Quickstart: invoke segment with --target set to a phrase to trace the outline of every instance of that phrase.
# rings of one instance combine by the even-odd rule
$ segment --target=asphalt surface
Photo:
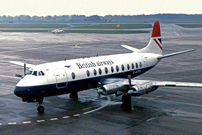
[[[56,35],[49,33],[0,33],[0,84],[1,88],[0,93],[0,135],[25,134],[43,134],[60,135],[73,134],[103,135],[110,134],[110,135],[129,134],[201,134],[202,118],[202,106],[201,101],[202,93],[202,89],[192,88],[160,88],[150,94],[139,97],[134,97],[134,111],[128,112],[121,109],[121,97],[116,97],[113,95],[99,98],[95,90],[91,90],[79,93],[79,97],[78,101],[71,100],[68,95],[63,95],[45,98],[44,105],[45,109],[45,114],[39,114],[36,109],[36,103],[25,103],[19,98],[14,95],[13,91],[19,79],[15,77],[15,73],[23,74],[23,68],[8,62],[11,61],[19,61],[33,64],[37,64],[75,58],[96,56],[97,55],[126,53],[130,52],[119,45],[126,44],[138,48],[142,48],[147,45],[150,38],[150,33],[140,34],[60,34]],[[202,83],[202,78],[201,76],[202,70],[201,66],[202,62],[202,37],[201,39],[202,29],[187,29],[179,27],[173,24],[161,24],[163,46],[165,54],[194,48],[196,51],[164,59],[154,68],[136,79],[143,79],[175,81],[196,82]]]

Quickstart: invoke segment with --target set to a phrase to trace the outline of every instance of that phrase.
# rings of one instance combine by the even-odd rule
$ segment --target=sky
[[[37,16],[58,15],[74,15],[72,14],[89,16],[92,15],[98,15],[102,16],[107,15],[137,15],[144,14],[149,15],[147,14],[169,13],[198,14],[202,14],[202,0],[0,0],[0,16],[5,15],[15,16],[18,15],[28,15],[32,16],[37,15]]]

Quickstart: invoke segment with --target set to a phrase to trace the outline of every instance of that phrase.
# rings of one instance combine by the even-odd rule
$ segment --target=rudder
[[[152,35],[151,33],[151,38],[147,46],[139,51],[141,53],[152,53],[159,54],[163,54],[162,42],[161,38],[160,25],[159,21],[155,21],[153,26]]]

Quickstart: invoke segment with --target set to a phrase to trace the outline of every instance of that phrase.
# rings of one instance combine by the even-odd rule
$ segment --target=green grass
[[[202,26],[202,24],[176,24],[176,25],[186,28],[201,28]]]
[[[117,24],[106,24],[108,23],[98,24],[93,23],[83,24],[60,24],[57,23],[53,24],[46,24],[42,23],[36,24],[38,23],[32,24],[18,24],[12,23],[14,24],[0,24],[0,31],[5,32],[49,32],[57,28],[66,28],[65,31],[65,33],[91,33],[110,34],[123,34],[142,33],[148,33],[151,31],[133,30],[132,29],[150,28],[153,26],[150,24],[120,24],[119,23],[120,27],[117,27]],[[114,29],[116,30],[111,30]]]
[[[91,34],[89,33],[104,34],[128,34],[143,33],[148,33],[151,31],[141,31],[131,30],[127,31],[121,30],[65,30],[64,34],[65,33],[87,33]],[[11,29],[13,30],[0,30],[3,32],[49,32],[46,30],[15,30]]]
[[[71,24],[76,27],[73,28],[91,29],[137,29],[148,28],[152,28],[152,25],[150,24],[120,24],[119,23],[120,27],[117,27],[118,22],[117,24]]]
[[[122,30],[65,30],[65,33],[92,33],[107,34],[127,34],[142,33],[148,33],[151,31],[142,31],[130,30],[126,31]]]
[[[50,28],[54,29],[55,28],[60,28],[68,26],[65,24],[16,24],[12,23],[14,24],[0,24],[0,28]]]
[[[48,32],[48,30],[2,30],[0,29],[1,32]]]

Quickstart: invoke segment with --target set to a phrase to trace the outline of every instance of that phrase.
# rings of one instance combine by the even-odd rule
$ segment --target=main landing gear
[[[72,99],[77,100],[78,98],[78,92],[73,92],[71,93],[70,93],[69,97]]]
[[[122,108],[125,110],[130,110],[128,111],[134,110],[133,102],[133,98],[132,95],[127,93],[128,94],[124,94],[122,97]],[[129,90],[131,90],[131,75],[128,75],[129,86]]]
[[[133,101],[133,97],[132,96],[128,94],[124,94],[122,97],[122,108],[125,110],[129,111],[134,110]]]

